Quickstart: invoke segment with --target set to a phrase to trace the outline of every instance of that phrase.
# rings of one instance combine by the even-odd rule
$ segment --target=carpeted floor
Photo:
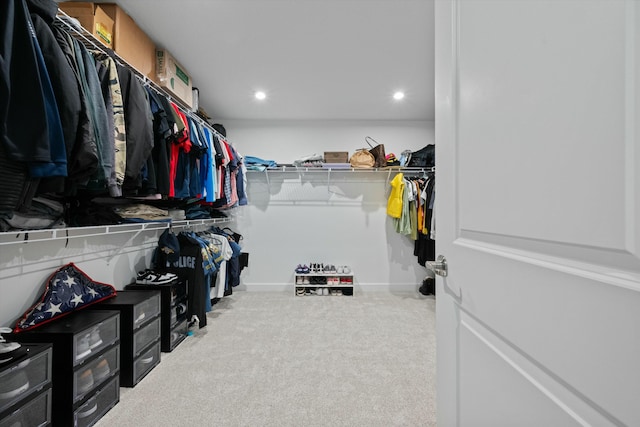
[[[234,426],[435,426],[435,299],[413,294],[368,293],[352,296],[295,296],[291,293],[263,293],[237,292],[218,303],[209,315],[208,326],[185,340],[171,353],[163,353],[161,362],[134,389],[121,388],[120,402],[98,422],[97,426]]]

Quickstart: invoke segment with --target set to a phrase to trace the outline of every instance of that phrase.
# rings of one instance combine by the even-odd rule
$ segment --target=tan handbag
[[[354,168],[372,168],[375,163],[375,159],[373,155],[366,149],[359,149],[352,155],[349,161],[351,166]]]

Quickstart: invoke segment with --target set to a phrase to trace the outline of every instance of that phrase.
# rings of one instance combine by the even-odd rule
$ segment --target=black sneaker
[[[158,285],[171,283],[177,279],[177,275],[172,273],[158,273],[151,270],[146,270],[138,273],[136,280],[136,284]]]
[[[422,283],[422,284],[419,289],[419,292],[423,295],[435,295],[435,279],[431,278],[425,278]]]

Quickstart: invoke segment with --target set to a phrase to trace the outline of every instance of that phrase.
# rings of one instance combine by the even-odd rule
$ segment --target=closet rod
[[[207,122],[199,116],[189,109],[191,108],[181,100],[172,96],[157,85],[157,83],[150,79],[128,63],[123,59],[114,51],[108,48],[97,41],[94,36],[83,27],[76,27],[73,19],[63,11],[59,9],[54,24],[61,28],[81,42],[90,50],[96,50],[111,57],[119,65],[125,67],[133,72],[143,85],[149,87],[157,93],[165,97],[176,104],[184,114],[208,129],[215,134],[218,138],[229,142],[226,137],[217,131]]]

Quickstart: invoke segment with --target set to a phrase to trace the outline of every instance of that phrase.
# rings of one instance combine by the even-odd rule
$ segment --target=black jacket
[[[142,186],[141,172],[154,146],[153,133],[153,116],[150,109],[146,91],[132,71],[119,65],[118,71],[124,106],[126,132],[126,146],[127,154],[124,191],[134,193]]]
[[[51,27],[58,9],[57,3],[52,0],[27,0],[27,4],[31,13],[31,17],[38,41],[41,48],[58,107],[64,137],[66,153],[68,163],[71,158],[77,138],[81,105],[80,95],[75,75],[55,37]],[[47,192],[51,191],[60,192],[64,190],[64,178],[58,178],[41,181],[39,189],[40,192]]]
[[[98,170],[98,162],[97,145],[92,122],[89,113],[88,101],[81,82],[72,40],[71,36],[63,30],[56,27],[52,28],[57,42],[61,49],[67,62],[72,70],[78,91],[80,102],[80,109],[78,119],[78,130],[76,135],[77,139],[72,149],[68,163],[68,179],[65,193],[69,195],[74,195],[79,186],[84,186],[92,175]]]

